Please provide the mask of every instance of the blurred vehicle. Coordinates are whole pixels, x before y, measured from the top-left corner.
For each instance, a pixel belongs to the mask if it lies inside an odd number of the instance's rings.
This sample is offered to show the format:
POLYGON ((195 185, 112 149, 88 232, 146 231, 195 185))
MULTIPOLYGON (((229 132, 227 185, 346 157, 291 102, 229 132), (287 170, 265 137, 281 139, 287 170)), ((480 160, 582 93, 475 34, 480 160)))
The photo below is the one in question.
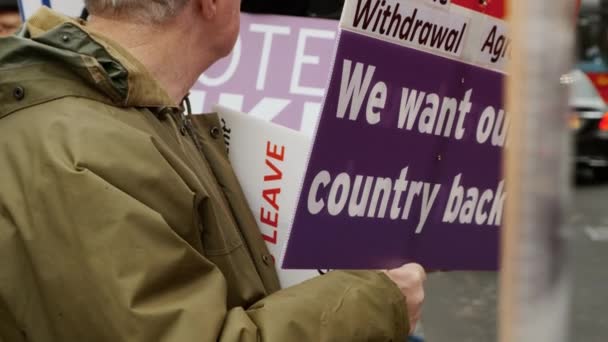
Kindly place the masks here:
POLYGON ((582 177, 605 178, 608 174, 608 109, 606 103, 599 94, 597 89, 585 73, 581 71, 577 70, 565 76, 563 82, 569 85, 571 90, 570 95, 569 104, 573 112, 572 113, 569 124, 575 135, 575 160, 577 175, 582 177))
POLYGON ((608 0, 582 0, 577 25, 577 68, 586 73, 597 88, 600 95, 606 101, 608 101, 608 38, 608 0))

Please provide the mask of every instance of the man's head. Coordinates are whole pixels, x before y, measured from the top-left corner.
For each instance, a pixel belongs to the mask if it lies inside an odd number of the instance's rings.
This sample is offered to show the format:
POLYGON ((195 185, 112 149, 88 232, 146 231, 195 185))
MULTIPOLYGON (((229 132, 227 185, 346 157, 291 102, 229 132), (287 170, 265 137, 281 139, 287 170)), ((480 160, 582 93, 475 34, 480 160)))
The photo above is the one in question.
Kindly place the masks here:
POLYGON ((190 34, 203 33, 205 42, 216 50, 219 55, 227 55, 231 50, 236 40, 239 29, 240 0, 85 0, 86 7, 91 15, 106 19, 115 20, 150 27, 155 27, 161 30, 165 27, 178 25, 182 26, 186 25, 190 34))
POLYGON ((9 35, 14 33, 18 29, 21 22, 19 14, 17 0, 0 0, 0 37, 9 35))
POLYGON ((146 67, 177 104, 181 101, 204 71, 219 59, 230 53, 238 37, 240 13, 240 0, 85 0, 89 15, 88 27, 93 32, 108 37, 125 48, 146 67))
POLYGON ((161 24, 171 19, 184 9, 189 0, 161 0, 157 1, 143 0, 85 0, 86 6, 90 13, 96 15, 109 18, 121 18, 126 20, 135 21, 145 24, 161 24))

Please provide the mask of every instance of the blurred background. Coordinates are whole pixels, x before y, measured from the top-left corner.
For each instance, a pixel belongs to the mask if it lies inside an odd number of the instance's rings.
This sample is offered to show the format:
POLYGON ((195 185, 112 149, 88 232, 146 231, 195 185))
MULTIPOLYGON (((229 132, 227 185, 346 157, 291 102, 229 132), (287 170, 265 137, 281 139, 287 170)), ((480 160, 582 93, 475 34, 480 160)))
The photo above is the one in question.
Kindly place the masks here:
POLYGON ((304 16, 328 18, 339 19, 344 1, 345 0, 292 0, 288 1, 280 0, 242 0, 242 11, 254 13, 268 13, 288 15, 304 16))

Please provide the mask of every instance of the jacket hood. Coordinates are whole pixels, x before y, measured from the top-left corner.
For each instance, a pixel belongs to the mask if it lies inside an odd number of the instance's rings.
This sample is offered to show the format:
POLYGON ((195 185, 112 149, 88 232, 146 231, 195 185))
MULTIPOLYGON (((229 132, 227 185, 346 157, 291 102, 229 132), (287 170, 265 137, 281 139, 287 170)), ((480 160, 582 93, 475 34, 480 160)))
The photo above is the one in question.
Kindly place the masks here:
POLYGON ((144 66, 124 49, 108 38, 87 30, 85 21, 77 21, 61 15, 47 8, 42 8, 28 21, 17 35, 0 39, 0 109, 0 117, 20 109, 55 99, 71 96, 88 98, 122 107, 178 107, 144 66))

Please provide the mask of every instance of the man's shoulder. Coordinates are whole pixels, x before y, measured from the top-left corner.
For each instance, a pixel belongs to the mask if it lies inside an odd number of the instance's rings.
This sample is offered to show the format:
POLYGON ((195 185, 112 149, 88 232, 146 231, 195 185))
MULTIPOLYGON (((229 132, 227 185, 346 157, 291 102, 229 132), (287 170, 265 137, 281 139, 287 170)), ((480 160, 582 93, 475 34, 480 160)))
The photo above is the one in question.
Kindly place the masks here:
MULTIPOLYGON (((105 151, 114 151, 128 147, 134 153, 145 147, 141 146, 150 142, 149 130, 142 124, 138 125, 132 117, 143 116, 135 109, 126 109, 87 99, 72 97, 66 97, 20 109, 0 119, 0 160, 17 151, 26 151, 29 156, 38 160, 57 161, 73 164, 96 156, 103 155, 105 151)), ((113 157, 109 154, 107 158, 113 157)))
POLYGON ((139 115, 138 110, 133 108, 122 108, 101 102, 84 98, 72 97, 65 97, 25 107, 0 117, 0 130, 9 134, 14 131, 25 132, 33 132, 37 134, 25 134, 26 137, 37 139, 50 138, 43 133, 52 130, 61 130, 65 133, 75 132, 85 129, 89 131, 102 131, 112 129, 136 129, 133 124, 128 126, 129 116, 139 115))

